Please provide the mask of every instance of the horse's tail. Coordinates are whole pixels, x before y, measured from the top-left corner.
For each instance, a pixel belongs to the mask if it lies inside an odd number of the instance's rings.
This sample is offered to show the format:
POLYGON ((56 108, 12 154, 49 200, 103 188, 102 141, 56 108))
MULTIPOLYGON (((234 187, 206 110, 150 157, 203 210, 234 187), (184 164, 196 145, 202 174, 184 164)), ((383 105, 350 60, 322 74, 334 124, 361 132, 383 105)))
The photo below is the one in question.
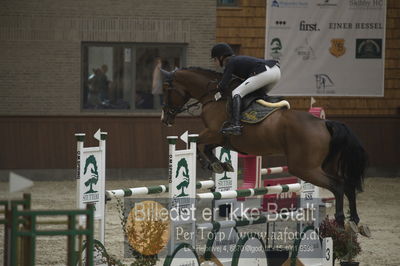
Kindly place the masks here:
POLYGON ((323 164, 336 161, 337 159, 336 172, 339 176, 344 178, 346 184, 352 185, 356 190, 361 192, 366 169, 368 165, 368 157, 366 152, 358 139, 352 131, 344 124, 339 122, 327 120, 326 122, 326 126, 331 135, 331 139, 330 143, 329 152, 323 164))

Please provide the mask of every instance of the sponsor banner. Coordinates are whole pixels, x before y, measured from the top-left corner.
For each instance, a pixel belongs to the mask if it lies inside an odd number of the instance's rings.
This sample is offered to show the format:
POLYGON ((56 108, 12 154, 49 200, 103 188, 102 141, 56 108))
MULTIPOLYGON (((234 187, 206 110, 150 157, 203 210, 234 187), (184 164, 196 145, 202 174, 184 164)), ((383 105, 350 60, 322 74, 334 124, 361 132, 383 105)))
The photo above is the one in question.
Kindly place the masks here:
POLYGON ((347 1, 335 0, 267 0, 267 24, 265 57, 280 60, 282 75, 281 79, 271 92, 270 95, 301 96, 384 96, 384 64, 386 12, 386 0, 351 0, 347 1))

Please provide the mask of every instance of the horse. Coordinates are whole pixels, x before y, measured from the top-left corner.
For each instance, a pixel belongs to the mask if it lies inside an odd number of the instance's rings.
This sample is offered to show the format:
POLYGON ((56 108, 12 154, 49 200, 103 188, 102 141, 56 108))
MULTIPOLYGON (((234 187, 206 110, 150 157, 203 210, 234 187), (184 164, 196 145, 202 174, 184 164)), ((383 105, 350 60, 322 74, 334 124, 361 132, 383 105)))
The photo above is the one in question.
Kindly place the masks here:
MULTIPOLYGON (((164 82, 164 103, 161 118, 163 124, 170 126, 174 123, 176 115, 197 104, 202 104, 201 118, 205 128, 199 135, 198 145, 203 148, 199 154, 201 163, 205 161, 214 166, 218 164, 218 160, 213 154, 212 149, 219 145, 242 153, 261 156, 272 155, 282 155, 286 156, 289 173, 305 181, 326 189, 332 192, 336 199, 335 214, 335 220, 340 227, 344 227, 345 218, 343 210, 344 194, 349 201, 350 215, 350 220, 357 224, 361 221, 357 213, 356 198, 356 192, 361 192, 368 160, 367 153, 358 139, 348 126, 340 122, 320 119, 307 112, 283 108, 274 112, 258 124, 244 124, 241 136, 226 136, 219 132, 225 122, 230 118, 227 109, 227 102, 231 97, 229 93, 222 97, 216 97, 218 94, 217 85, 223 74, 212 70, 192 67, 179 69, 173 72, 162 71, 164 82), (191 98, 197 99, 197 103, 187 104, 191 98)), ((226 171, 227 165, 219 165, 226 171)))

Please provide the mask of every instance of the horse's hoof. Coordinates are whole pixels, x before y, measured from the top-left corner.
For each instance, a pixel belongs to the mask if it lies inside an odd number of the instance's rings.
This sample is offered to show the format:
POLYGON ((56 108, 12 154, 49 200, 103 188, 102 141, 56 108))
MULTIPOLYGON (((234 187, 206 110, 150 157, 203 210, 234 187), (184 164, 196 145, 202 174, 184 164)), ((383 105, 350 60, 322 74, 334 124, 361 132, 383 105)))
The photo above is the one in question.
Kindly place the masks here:
POLYGON ((215 173, 220 174, 224 173, 224 169, 221 164, 217 162, 212 162, 210 166, 211 166, 211 170, 215 173))
POLYGON ((225 171, 228 172, 234 172, 234 169, 231 163, 229 162, 225 162, 221 164, 225 171))
POLYGON ((367 225, 363 224, 361 225, 359 225, 358 228, 358 232, 362 235, 369 238, 371 237, 371 233, 369 227, 367 225))
POLYGON ((349 232, 351 232, 355 234, 359 233, 358 232, 358 228, 356 224, 352 221, 348 221, 345 225, 345 230, 349 232))

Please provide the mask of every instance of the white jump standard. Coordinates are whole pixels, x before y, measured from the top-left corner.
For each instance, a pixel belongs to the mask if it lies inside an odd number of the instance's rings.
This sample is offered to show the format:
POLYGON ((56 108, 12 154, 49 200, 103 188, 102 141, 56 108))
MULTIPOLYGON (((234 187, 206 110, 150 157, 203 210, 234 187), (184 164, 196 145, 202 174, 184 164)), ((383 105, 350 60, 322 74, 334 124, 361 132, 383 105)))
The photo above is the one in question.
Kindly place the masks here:
MULTIPOLYGON (((169 151, 168 185, 116 189, 105 191, 105 144, 106 133, 101 132, 98 138, 100 142, 99 147, 83 147, 84 134, 77 134, 78 146, 78 188, 77 193, 79 204, 83 204, 82 200, 89 197, 96 205, 96 209, 104 211, 96 217, 101 220, 100 231, 100 238, 104 245, 104 230, 105 216, 104 209, 105 199, 165 193, 169 193, 169 205, 170 217, 174 212, 174 217, 171 217, 169 240, 167 248, 167 256, 164 262, 164 266, 173 265, 200 265, 200 261, 195 249, 197 244, 196 233, 202 230, 208 230, 214 234, 214 238, 207 241, 204 259, 209 260, 212 254, 224 265, 268 265, 265 245, 261 238, 255 233, 248 234, 244 237, 240 237, 236 228, 250 225, 263 224, 269 221, 284 220, 298 211, 273 214, 267 214, 256 217, 241 216, 240 218, 227 220, 218 216, 217 209, 213 209, 214 215, 210 222, 202 223, 196 223, 195 217, 190 217, 192 209, 196 210, 196 199, 213 200, 213 208, 220 208, 217 203, 228 204, 236 202, 236 198, 247 197, 254 197, 262 195, 277 194, 288 192, 299 192, 303 189, 299 183, 242 189, 236 190, 237 173, 227 172, 214 180, 209 180, 196 182, 197 135, 189 135, 189 148, 182 150, 176 150, 176 144, 178 137, 168 137, 169 151), (193 233, 191 239, 184 242, 177 237, 177 228, 182 226, 189 232, 193 233), (236 231, 236 237, 228 239, 219 240, 218 234, 223 234, 229 230, 236 231), (215 188, 216 192, 204 193, 197 193, 196 189, 202 189, 215 188), (214 247, 235 251, 222 254, 215 251, 214 247), (104 197, 93 195, 99 191, 104 191, 99 193, 104 197), (248 250, 259 250, 260 252, 253 253, 248 250), (227 244, 226 240, 235 242, 227 244), (98 153, 96 156, 90 153, 98 153)), ((217 151, 218 157, 223 158, 237 166, 237 156, 223 149, 217 151)), ((322 261, 320 256, 316 263, 322 261)), ((282 170, 275 169, 271 172, 282 170)))

